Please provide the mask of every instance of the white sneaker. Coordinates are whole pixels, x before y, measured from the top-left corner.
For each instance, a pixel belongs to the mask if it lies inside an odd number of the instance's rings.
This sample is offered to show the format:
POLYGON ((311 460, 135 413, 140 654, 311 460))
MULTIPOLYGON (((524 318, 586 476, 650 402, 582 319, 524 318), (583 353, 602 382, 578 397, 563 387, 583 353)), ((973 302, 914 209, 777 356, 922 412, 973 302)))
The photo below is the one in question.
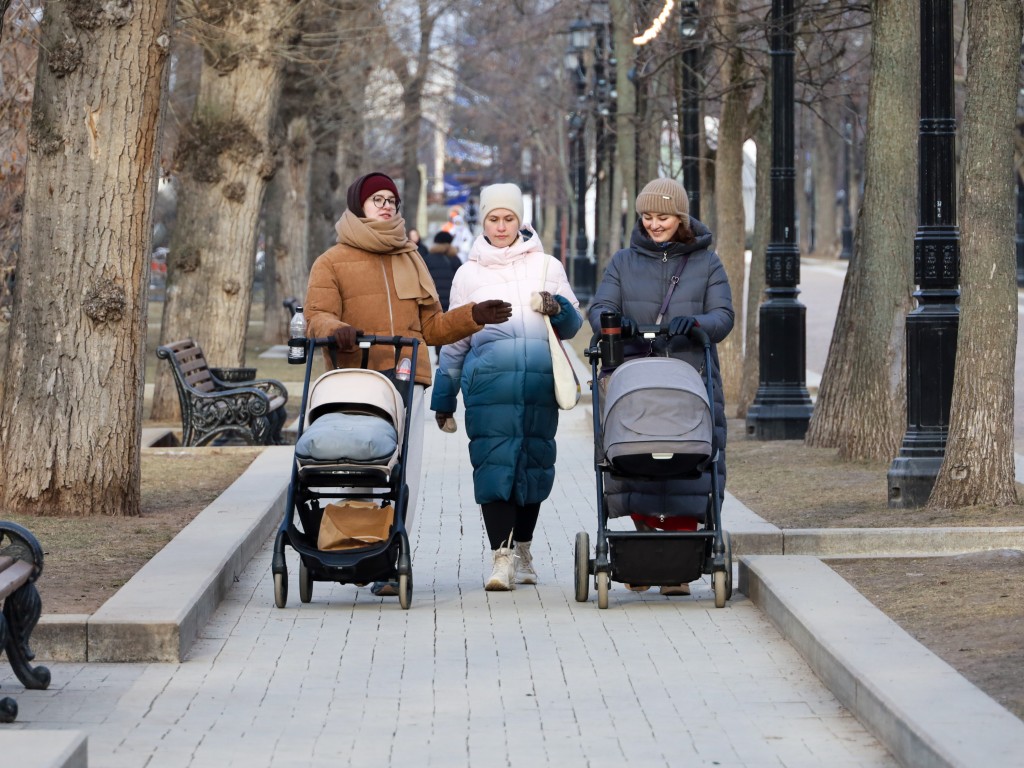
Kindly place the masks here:
POLYGON ((516 554, 511 547, 501 547, 493 552, 493 570, 485 585, 485 591, 509 591, 515 589, 516 554))
POLYGON ((515 555, 516 559, 515 568, 515 582, 518 584, 526 584, 533 585, 537 584, 537 574, 532 564, 532 555, 530 551, 531 541, 517 542, 515 545, 515 555))

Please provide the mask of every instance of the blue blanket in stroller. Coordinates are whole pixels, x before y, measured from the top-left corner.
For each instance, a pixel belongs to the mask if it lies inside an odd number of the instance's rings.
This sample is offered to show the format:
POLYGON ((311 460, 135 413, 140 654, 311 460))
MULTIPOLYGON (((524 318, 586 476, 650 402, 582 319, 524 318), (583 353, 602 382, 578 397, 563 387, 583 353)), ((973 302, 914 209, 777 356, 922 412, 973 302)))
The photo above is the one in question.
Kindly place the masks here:
POLYGON ((387 420, 373 415, 337 412, 321 415, 303 431, 295 446, 295 455, 300 459, 324 461, 370 463, 387 462, 398 448, 398 436, 395 427, 387 420))

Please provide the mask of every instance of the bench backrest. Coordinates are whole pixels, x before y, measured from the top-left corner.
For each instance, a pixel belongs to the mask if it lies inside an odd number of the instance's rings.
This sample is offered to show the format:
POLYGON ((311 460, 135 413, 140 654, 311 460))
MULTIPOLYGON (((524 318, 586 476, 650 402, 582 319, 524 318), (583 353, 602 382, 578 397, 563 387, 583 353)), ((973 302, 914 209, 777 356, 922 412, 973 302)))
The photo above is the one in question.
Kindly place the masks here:
POLYGON ((200 346, 192 338, 163 345, 171 354, 169 358, 184 384, 188 387, 200 392, 212 392, 215 388, 205 356, 200 346))

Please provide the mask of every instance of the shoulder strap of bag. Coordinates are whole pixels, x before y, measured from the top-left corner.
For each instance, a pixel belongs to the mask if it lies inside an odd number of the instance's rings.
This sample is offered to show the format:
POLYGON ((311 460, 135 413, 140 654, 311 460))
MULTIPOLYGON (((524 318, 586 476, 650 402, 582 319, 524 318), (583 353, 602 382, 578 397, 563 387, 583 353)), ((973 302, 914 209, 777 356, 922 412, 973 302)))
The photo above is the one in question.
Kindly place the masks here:
POLYGON ((688 261, 689 255, 686 255, 681 258, 681 262, 675 273, 671 278, 669 287, 660 308, 656 319, 655 324, 660 326, 665 313, 669 305, 671 297, 680 280, 681 275, 688 261))

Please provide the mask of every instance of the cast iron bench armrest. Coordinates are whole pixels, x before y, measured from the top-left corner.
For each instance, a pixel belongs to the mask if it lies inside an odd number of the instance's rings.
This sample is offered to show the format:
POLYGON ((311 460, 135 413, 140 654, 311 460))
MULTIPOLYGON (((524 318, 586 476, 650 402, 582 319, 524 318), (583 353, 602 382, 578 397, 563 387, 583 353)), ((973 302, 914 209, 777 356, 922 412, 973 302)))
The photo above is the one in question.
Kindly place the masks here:
MULTIPOLYGON (((29 664, 34 657, 29 645, 29 638, 41 615, 41 601, 35 582, 42 572, 43 554, 40 544, 26 528, 10 522, 0 521, 0 617, 0 643, 16 676, 27 689, 46 689, 50 682, 50 672, 46 667, 29 664)), ((17 703, 10 697, 0 698, 0 722, 13 722, 18 712, 17 703)))

